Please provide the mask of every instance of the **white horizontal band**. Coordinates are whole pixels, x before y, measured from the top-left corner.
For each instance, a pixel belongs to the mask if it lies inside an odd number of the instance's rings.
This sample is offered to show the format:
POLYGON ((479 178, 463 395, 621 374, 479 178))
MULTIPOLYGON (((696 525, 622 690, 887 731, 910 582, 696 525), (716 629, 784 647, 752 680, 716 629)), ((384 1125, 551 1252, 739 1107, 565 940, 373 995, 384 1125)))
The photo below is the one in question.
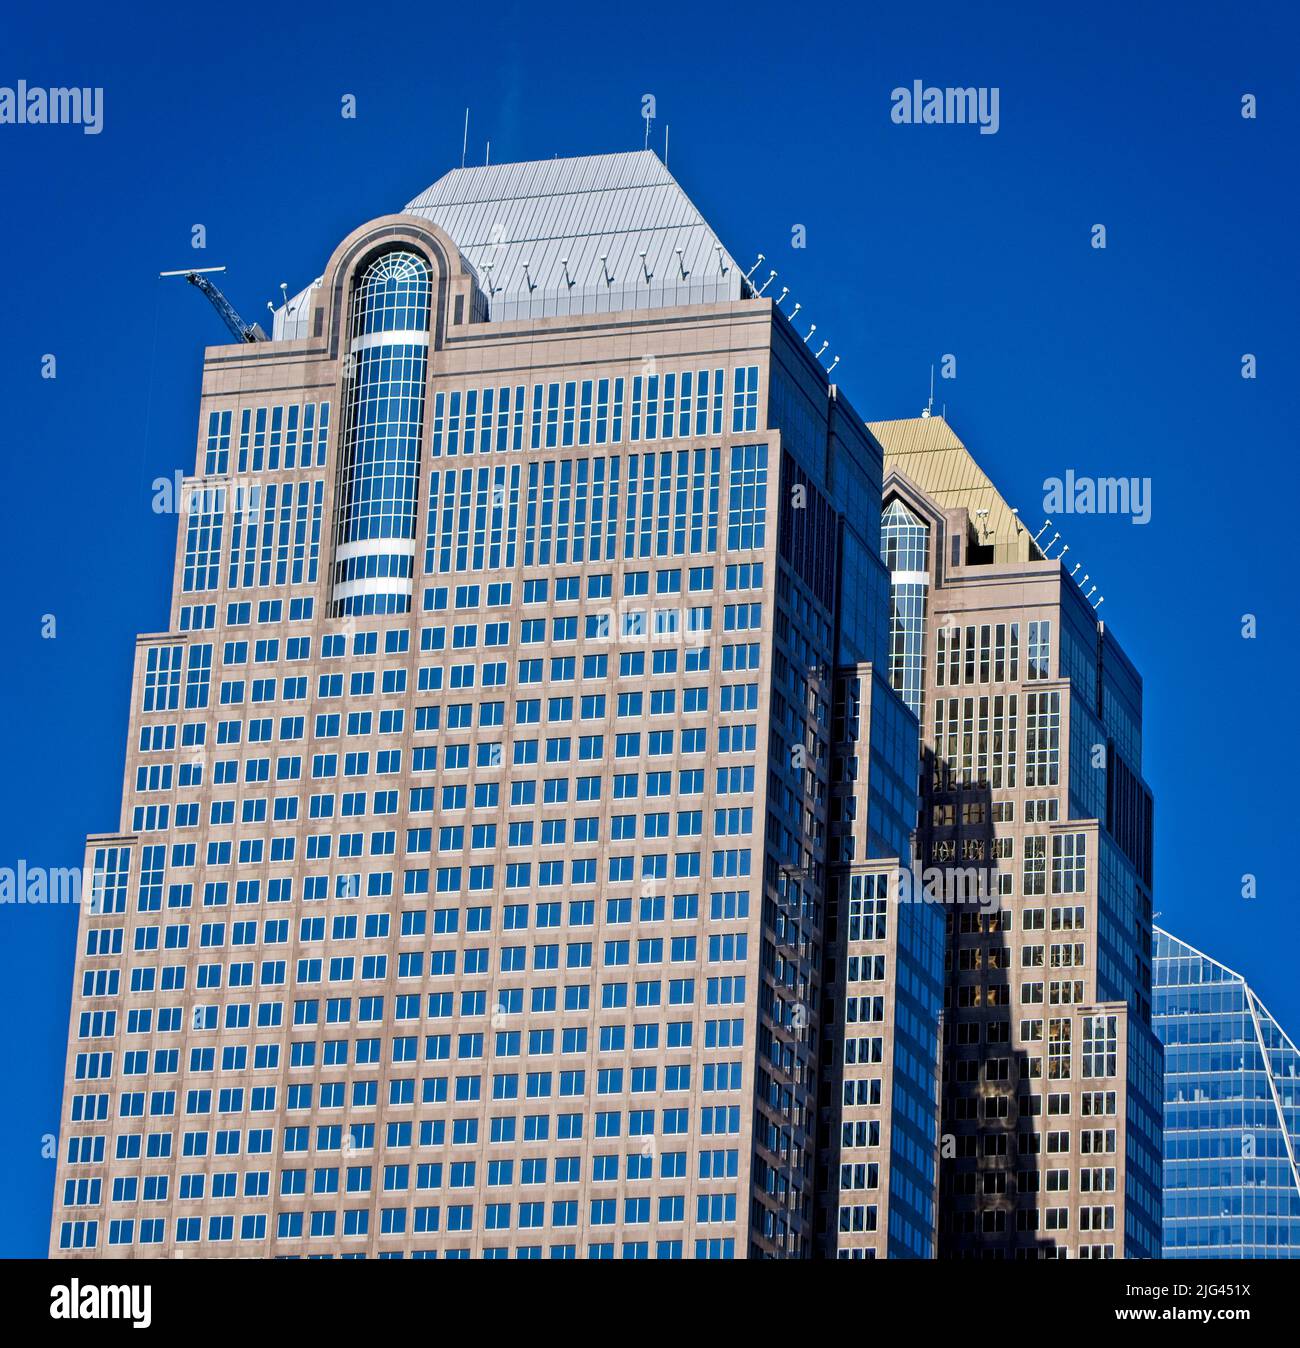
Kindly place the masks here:
POLYGON ((383 555, 387 554, 415 556, 417 546, 415 540, 391 538, 374 538, 340 544, 336 549, 335 561, 345 561, 356 556, 383 555))
POLYGON ((366 594, 397 594, 409 596, 413 593, 413 578, 389 577, 368 577, 336 584, 333 589, 333 599, 336 601, 366 594))
POLYGON ((350 349, 354 352, 377 346, 390 345, 428 345, 429 332, 421 330, 393 330, 367 334, 354 339, 350 349))

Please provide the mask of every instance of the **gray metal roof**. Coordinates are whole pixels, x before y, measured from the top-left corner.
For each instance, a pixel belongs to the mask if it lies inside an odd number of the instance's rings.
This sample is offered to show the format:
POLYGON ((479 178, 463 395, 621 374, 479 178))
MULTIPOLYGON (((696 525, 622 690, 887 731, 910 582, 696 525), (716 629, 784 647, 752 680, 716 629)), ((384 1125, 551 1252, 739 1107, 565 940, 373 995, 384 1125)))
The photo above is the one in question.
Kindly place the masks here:
MULTIPOLYGON (((407 205, 406 211, 432 221, 450 236, 473 272, 487 302, 487 319, 496 320, 684 305, 739 298, 746 287, 742 271, 654 152, 647 150, 451 170, 407 205)), ((274 335, 277 339, 305 334, 306 290, 276 313, 274 335)))

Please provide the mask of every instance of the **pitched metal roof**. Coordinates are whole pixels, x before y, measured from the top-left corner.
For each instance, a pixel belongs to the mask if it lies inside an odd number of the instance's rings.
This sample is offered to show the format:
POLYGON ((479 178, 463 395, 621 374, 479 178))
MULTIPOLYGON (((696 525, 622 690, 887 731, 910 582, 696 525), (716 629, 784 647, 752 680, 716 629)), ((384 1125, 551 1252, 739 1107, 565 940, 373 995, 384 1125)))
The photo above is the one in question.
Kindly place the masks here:
POLYGON ((994 547, 996 560, 1034 560, 1042 558, 1020 520, 941 415, 867 423, 869 429, 885 451, 885 470, 898 469, 942 509, 966 508, 985 540, 994 547), (989 512, 980 521, 979 510, 989 512))
POLYGON ((407 205, 407 211, 433 221, 451 237, 474 272, 487 299, 489 319, 610 311, 707 302, 740 297, 743 273, 654 151, 639 151, 451 170, 407 205))
MULTIPOLYGON (((404 207, 407 212, 430 220, 448 234, 475 275, 491 320, 653 308, 736 299, 748 291, 743 272, 655 153, 646 150, 458 169, 444 175, 404 207)), ((274 338, 303 336, 312 284, 275 313, 274 338)))

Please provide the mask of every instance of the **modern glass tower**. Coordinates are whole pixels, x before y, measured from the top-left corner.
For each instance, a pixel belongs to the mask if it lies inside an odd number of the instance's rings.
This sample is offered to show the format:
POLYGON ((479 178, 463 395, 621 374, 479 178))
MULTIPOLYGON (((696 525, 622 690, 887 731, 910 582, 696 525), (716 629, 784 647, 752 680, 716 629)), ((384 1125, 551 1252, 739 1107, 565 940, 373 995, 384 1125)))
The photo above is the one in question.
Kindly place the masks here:
POLYGON ((320 276, 276 313, 272 339, 207 350, 194 477, 186 481, 168 627, 138 638, 120 828, 87 842, 93 892, 81 918, 51 1250, 58 1254, 571 1258, 933 1254, 943 915, 892 903, 915 823, 916 718, 888 686, 889 579, 880 557, 881 448, 775 302, 760 295, 655 155, 646 152, 459 170, 342 240, 320 276))
POLYGON ((1154 964, 1154 1026, 1165 1050, 1163 1256, 1169 1258, 1300 1258, 1300 1173, 1296 1168, 1300 1141, 1300 1053, 1241 975, 1157 927, 1154 964))

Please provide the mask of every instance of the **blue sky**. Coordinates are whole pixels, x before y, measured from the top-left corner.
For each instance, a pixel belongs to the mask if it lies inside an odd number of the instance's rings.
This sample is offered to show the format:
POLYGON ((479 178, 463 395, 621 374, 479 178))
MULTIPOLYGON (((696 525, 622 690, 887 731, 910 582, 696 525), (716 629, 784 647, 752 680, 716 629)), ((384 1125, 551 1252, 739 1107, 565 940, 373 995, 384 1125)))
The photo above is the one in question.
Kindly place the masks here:
MULTIPOLYGON (((915 415, 926 400, 930 364, 953 353, 958 378, 936 383, 951 422, 1026 521, 1042 522, 1043 479, 1064 473, 1151 478, 1152 521, 1143 527, 1114 516, 1068 516, 1062 535, 1107 596, 1102 612, 1145 677, 1145 769, 1157 797, 1157 908, 1175 933, 1245 973, 1292 1036, 1300 1032, 1293 818, 1276 741, 1296 686, 1295 594, 1286 521, 1296 502, 1296 19, 1284 6, 1134 5, 719 6, 429 7, 372 2, 363 7, 318 4, 292 18, 271 6, 141 7, 132 23, 97 5, 0 18, 0 83, 103 87, 104 130, 0 125, 0 256, 5 257, 0 470, 5 575, 0 866, 79 866, 85 833, 117 827, 133 635, 165 627, 175 523, 149 510, 153 478, 192 468, 202 347, 224 339, 217 318, 188 286, 155 279, 162 268, 227 264, 227 291, 246 317, 264 317, 266 300, 311 280, 349 229, 400 206, 461 159, 464 107, 471 107, 469 162, 527 159, 641 147, 643 94, 656 96, 655 148, 670 126, 670 168, 738 259, 764 252, 842 362, 835 375, 869 418, 915 415), (912 83, 999 88, 1000 130, 892 124, 889 91, 912 83), (1244 93, 1258 96, 1256 120, 1239 115, 1244 93), (206 226, 207 250, 190 248, 192 225, 206 226), (1242 639, 1242 614, 1257 615, 1258 637, 1242 639), (1240 897, 1244 873, 1257 876, 1258 898, 1240 897), (1258 378, 1241 378, 1243 354, 1257 356, 1258 378), (1096 223, 1107 226, 1106 250, 1089 244, 1096 223), (340 116, 343 95, 356 95, 357 118, 340 116), (44 355, 56 356, 56 379, 40 378, 44 355)), ((74 909, 0 907, 6 1106, 0 1113, 0 1254, 45 1252, 53 1171, 41 1138, 56 1131, 74 948, 74 909)))

